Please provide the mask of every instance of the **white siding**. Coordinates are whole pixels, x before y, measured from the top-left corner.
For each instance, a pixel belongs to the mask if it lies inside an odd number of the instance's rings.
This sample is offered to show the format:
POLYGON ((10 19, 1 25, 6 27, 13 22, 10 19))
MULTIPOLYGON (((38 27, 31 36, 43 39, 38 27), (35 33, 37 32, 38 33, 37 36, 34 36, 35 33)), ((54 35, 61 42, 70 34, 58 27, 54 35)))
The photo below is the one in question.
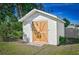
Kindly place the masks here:
POLYGON ((49 40, 48 38, 49 44, 57 45, 57 29, 56 25, 57 27, 57 22, 53 20, 50 20, 48 24, 49 28, 48 26, 48 31, 49 35, 48 33, 49 40))
POLYGON ((59 37, 62 36, 64 37, 64 33, 65 35, 64 31, 65 27, 64 29, 64 23, 60 22, 57 22, 57 30, 58 42, 59 45, 59 37))
POLYGON ((31 18, 25 19, 27 20, 23 22, 23 40, 26 42, 32 42, 32 27, 31 29, 32 20, 36 18, 38 15, 39 14, 36 14, 30 17, 31 18))
POLYGON ((31 27, 32 21, 39 21, 40 20, 43 21, 43 20, 47 20, 48 21, 48 44, 57 45, 58 44, 58 41, 57 41, 58 40, 57 33, 58 32, 58 36, 62 35, 61 36, 64 36, 64 30, 63 27, 64 25, 62 23, 58 23, 58 25, 57 25, 57 21, 53 20, 54 18, 50 19, 48 16, 45 16, 37 13, 31 16, 30 18, 26 19, 26 21, 23 22, 23 33, 25 34, 23 35, 23 40, 27 42, 32 42, 32 27, 31 27), (58 31, 57 31, 57 28, 58 28, 58 31), (28 40, 27 40, 28 37, 28 40), (57 27, 57 26, 59 26, 57 27), (58 31, 59 31, 59 32, 58 31), (26 37, 27 36, 27 37, 26 37))
POLYGON ((32 33, 31 29, 31 25, 30 24, 24 25, 23 23, 23 40, 26 42, 32 42, 32 37, 31 33, 32 33))

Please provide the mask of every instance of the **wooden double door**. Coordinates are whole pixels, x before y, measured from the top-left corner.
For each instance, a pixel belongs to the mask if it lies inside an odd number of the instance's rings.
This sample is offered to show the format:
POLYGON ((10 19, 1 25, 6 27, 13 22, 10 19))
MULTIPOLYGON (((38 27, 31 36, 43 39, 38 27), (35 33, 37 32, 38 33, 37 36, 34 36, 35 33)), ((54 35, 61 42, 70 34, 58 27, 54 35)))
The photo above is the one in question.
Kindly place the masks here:
POLYGON ((38 43, 47 43, 48 41, 48 21, 33 21, 32 24, 32 38, 33 42, 38 43))

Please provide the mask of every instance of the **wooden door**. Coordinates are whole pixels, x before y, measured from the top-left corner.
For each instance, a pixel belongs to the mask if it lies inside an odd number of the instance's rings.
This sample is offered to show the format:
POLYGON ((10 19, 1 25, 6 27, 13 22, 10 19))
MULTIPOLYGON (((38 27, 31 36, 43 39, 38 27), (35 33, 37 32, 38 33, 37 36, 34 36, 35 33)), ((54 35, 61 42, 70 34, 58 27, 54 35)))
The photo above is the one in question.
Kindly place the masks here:
POLYGON ((32 24, 32 34, 33 42, 40 43, 47 43, 48 39, 48 22, 46 21, 33 21, 32 24))

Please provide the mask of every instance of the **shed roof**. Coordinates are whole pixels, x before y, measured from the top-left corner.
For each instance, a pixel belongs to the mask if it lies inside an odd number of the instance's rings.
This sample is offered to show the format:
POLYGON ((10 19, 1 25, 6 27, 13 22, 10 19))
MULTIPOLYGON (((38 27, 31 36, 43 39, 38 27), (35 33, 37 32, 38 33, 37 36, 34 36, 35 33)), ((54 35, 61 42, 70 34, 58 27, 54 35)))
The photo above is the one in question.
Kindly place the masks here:
POLYGON ((18 20, 22 22, 25 20, 27 19, 25 18, 27 18, 36 13, 36 12, 41 13, 45 15, 47 15, 51 17, 55 18, 60 21, 64 23, 65 23, 65 22, 56 16, 52 14, 49 14, 49 13, 36 9, 34 9, 32 10, 20 19, 18 20))

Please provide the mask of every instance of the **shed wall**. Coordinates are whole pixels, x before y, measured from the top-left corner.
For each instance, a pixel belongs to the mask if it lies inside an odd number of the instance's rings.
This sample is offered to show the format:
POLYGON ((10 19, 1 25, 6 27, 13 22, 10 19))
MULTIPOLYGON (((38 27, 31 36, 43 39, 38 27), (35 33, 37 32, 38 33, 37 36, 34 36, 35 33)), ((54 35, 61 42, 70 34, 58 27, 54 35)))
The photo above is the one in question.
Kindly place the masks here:
POLYGON ((32 27, 31 27, 32 21, 42 21, 45 20, 48 21, 48 44, 57 45, 58 43, 57 43, 57 21, 54 20, 49 18, 48 18, 48 16, 47 17, 38 13, 33 15, 30 18, 26 19, 26 21, 23 22, 23 33, 25 34, 23 35, 23 40, 27 42, 32 42, 32 27), (27 22, 28 21, 28 22, 27 22))
POLYGON ((57 23, 57 30, 58 42, 59 45, 59 38, 60 36, 64 37, 65 35, 64 31, 65 33, 64 28, 65 30, 64 25, 64 23, 58 22, 57 23))

